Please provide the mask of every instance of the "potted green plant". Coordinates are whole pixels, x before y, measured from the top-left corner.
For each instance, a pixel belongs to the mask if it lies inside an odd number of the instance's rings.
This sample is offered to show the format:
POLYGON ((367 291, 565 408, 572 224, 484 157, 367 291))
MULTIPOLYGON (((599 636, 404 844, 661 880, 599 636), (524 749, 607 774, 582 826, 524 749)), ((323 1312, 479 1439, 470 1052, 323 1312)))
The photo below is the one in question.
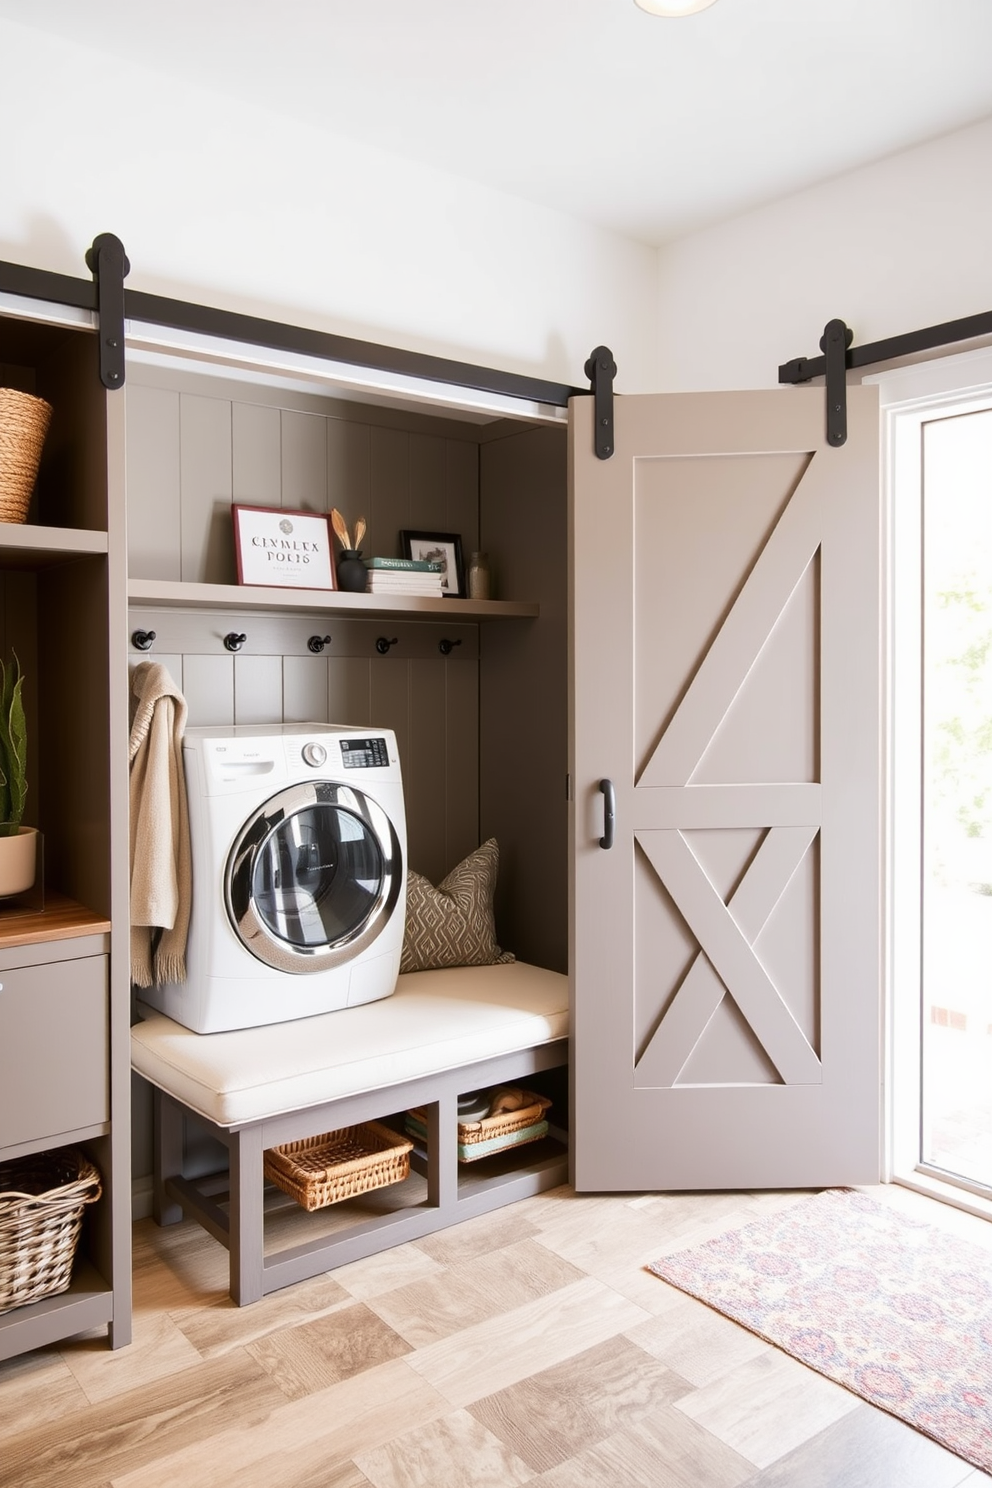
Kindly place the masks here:
POLYGON ((22 693, 23 681, 19 660, 15 653, 9 665, 0 660, 0 898, 23 892, 33 886, 36 868, 37 829, 22 825, 27 789, 26 771, 27 733, 22 693))

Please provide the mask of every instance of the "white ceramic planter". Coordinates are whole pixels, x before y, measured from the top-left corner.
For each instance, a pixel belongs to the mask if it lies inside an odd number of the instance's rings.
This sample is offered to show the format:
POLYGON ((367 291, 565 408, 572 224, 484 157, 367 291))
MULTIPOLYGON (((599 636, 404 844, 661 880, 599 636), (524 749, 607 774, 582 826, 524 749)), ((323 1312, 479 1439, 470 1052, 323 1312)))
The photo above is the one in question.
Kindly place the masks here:
POLYGON ((35 881, 38 829, 21 826, 16 835, 0 838, 0 899, 24 892, 31 888, 35 881))

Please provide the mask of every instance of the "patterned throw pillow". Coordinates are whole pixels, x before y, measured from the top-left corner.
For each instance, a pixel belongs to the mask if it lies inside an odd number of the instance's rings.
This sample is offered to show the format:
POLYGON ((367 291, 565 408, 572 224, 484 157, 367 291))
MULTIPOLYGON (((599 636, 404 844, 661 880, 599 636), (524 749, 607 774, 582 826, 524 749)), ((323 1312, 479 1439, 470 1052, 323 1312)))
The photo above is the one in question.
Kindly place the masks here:
POLYGON ((496 839, 489 839, 454 868, 436 889, 423 875, 412 871, 408 873, 406 923, 400 971, 404 973, 454 967, 511 962, 516 958, 512 953, 502 951, 496 941, 493 902, 498 870, 499 851, 496 839))

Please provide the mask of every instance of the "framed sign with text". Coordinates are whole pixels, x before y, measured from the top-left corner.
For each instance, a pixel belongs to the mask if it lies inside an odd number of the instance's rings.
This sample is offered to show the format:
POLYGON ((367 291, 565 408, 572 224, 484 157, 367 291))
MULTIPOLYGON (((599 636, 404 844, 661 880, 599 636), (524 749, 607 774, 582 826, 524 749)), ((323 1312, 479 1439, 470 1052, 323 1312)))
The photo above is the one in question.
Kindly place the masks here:
POLYGON ((307 589, 335 590, 336 582, 331 550, 331 533, 326 515, 280 508, 254 507, 236 505, 232 507, 238 584, 307 589))

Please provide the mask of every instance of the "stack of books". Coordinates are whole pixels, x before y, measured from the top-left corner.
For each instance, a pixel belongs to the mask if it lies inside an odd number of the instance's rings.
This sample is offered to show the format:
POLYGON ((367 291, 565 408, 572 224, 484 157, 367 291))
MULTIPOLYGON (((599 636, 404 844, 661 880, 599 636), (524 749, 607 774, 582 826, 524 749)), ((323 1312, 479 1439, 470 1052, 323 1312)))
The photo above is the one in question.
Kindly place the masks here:
POLYGON ((442 567, 440 563, 402 558, 374 557, 365 560, 368 573, 366 592, 384 595, 409 595, 438 598, 442 597, 442 567))

